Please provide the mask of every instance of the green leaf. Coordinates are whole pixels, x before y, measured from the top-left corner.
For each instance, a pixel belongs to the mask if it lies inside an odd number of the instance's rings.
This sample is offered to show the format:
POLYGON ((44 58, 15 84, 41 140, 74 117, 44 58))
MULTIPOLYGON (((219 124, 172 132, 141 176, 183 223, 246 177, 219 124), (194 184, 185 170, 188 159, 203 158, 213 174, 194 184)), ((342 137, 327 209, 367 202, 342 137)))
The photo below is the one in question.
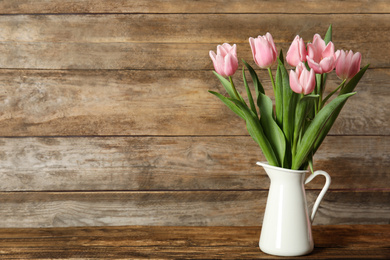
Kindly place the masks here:
MULTIPOLYGON (((213 71, 214 73, 220 81, 227 92, 231 98, 237 98, 234 91, 230 81, 225 78, 219 74, 217 72, 213 71)), ((242 99, 242 98, 238 92, 238 94, 240 99, 242 99)))
POLYGON ((258 97, 259 93, 261 93, 265 94, 264 88, 259 80, 257 75, 254 69, 244 60, 242 60, 244 64, 248 69, 252 78, 253 83, 255 88, 256 94, 256 98, 258 97))
POLYGON ((285 168, 290 168, 292 159, 291 156, 291 146, 293 137, 294 127, 294 121, 296 105, 299 98, 299 94, 293 92, 291 88, 290 88, 288 72, 280 59, 278 59, 278 63, 280 70, 282 81, 282 92, 283 108, 282 123, 283 121, 282 127, 286 140, 286 151, 285 160, 284 164, 285 168))
MULTIPOLYGON (((315 144, 313 150, 313 155, 317 151, 320 146, 332 127, 338 116, 346 102, 345 100, 336 110, 328 121, 327 121, 325 126, 315 144)), ((354 90, 356 86, 365 73, 369 66, 369 64, 368 64, 357 73, 340 91, 339 95, 350 93, 354 90)))
POLYGON ((314 173, 313 167, 314 169, 313 164, 313 160, 312 155, 308 160, 309 168, 310 166, 311 173, 314 173))
POLYGON ((251 92, 249 86, 248 86, 245 74, 245 71, 244 66, 242 70, 244 84, 247 92, 247 94, 249 101, 251 109, 256 115, 258 117, 257 111, 255 106, 251 92))
POLYGON ((332 42, 332 26, 331 23, 326 33, 324 38, 325 44, 328 44, 331 40, 332 42))
POLYGON ((315 102, 314 101, 319 98, 319 95, 315 95, 311 94, 305 96, 300 99, 297 105, 295 113, 294 130, 293 143, 292 150, 292 154, 295 155, 296 151, 296 146, 298 142, 299 137, 303 131, 302 127, 304 123, 308 116, 308 115, 312 108, 312 106, 315 102))
POLYGON ((282 76, 280 66, 280 64, 278 64, 277 70, 275 78, 275 89, 274 93, 275 97, 275 112, 277 124, 281 127, 283 127, 283 91, 282 76))
POLYGON ((275 121, 273 115, 273 107, 271 99, 267 96, 261 93, 260 93, 258 101, 259 110, 261 115, 260 122, 265 134, 271 145, 276 155, 279 162, 277 166, 282 167, 284 166, 284 159, 286 152, 286 141, 283 132, 275 121))
POLYGON ((338 107, 342 105, 344 101, 345 101, 351 96, 356 93, 350 93, 349 94, 345 94, 339 96, 333 100, 321 110, 319 112, 313 120, 303 136, 301 141, 297 147, 297 152, 293 160, 291 169, 299 169, 303 163, 307 160, 308 155, 312 152, 313 147, 317 139, 320 135, 327 121, 331 118, 332 114, 336 111, 338 107))
POLYGON ((229 108, 236 114, 241 117, 241 118, 245 120, 245 117, 243 112, 230 100, 224 96, 219 93, 212 91, 209 90, 210 93, 216 96, 229 108))
POLYGON ((277 158, 272 148, 272 147, 264 133, 259 120, 255 114, 245 105, 239 100, 231 99, 231 101, 235 103, 241 110, 244 114, 246 121, 247 130, 251 136, 256 142, 260 147, 265 157, 269 164, 274 166, 278 166, 277 158))
POLYGON ((321 94, 321 89, 322 79, 321 75, 323 74, 315 74, 316 78, 316 83, 315 94, 321 94))
POLYGON ((283 115, 283 131, 285 135, 287 142, 291 144, 291 141, 293 136, 295 111, 296 105, 299 95, 292 91, 289 84, 289 76, 287 71, 285 67, 280 59, 278 59, 278 66, 280 69, 282 81, 282 85, 283 115))
POLYGON ((280 50, 279 57, 279 59, 282 63, 284 66, 284 58, 282 50, 280 50))
POLYGON ((313 94, 309 94, 304 96, 299 100, 299 102, 301 101, 305 101, 305 102, 309 101, 313 101, 313 99, 318 99, 319 97, 319 95, 313 94))

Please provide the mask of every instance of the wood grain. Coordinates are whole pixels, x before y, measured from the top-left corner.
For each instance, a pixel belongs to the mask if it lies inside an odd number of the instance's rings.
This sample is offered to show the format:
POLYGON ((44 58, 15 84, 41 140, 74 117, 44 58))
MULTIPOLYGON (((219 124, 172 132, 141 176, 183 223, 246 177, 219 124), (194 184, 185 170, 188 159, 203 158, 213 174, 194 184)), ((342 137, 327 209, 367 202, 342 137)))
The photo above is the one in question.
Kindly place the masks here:
MULTIPOLYGON (((14 228, 12 229, 2 228, 0 234, 1 246, 5 247, 20 246, 19 242, 24 243, 24 246, 29 247, 42 246, 42 243, 48 247, 67 246, 76 246, 81 245, 89 247, 92 246, 124 246, 132 247, 141 246, 156 246, 160 247, 164 246, 177 247, 187 246, 210 247, 228 246, 235 247, 254 247, 258 246, 258 240, 262 226, 238 226, 224 227, 220 226, 206 227, 164 226, 155 227, 153 226, 116 226, 114 227, 101 227, 35 228, 14 228)), ((390 246, 390 225, 313 225, 312 231, 315 242, 316 248, 386 248, 390 246)))
MULTIPOLYGON (((53 259, 53 257, 63 259, 156 259, 282 259, 279 257, 263 254, 257 247, 233 247, 229 246, 213 247, 146 247, 142 246, 134 247, 85 247, 81 246, 60 248, 32 247, 27 248, 20 245, 18 248, 5 248, 4 255, 11 258, 22 259, 53 259)), ((315 250, 308 256, 303 259, 387 259, 390 253, 390 249, 386 248, 382 249, 373 248, 325 248, 327 249, 320 248, 315 250)))
POLYGON ((290 15, 286 20, 276 15, 266 14, 259 15, 249 14, 223 14, 219 15, 201 14, 184 14, 150 15, 140 14, 128 15, 115 14, 111 15, 30 15, 0 16, 0 51, 4 57, 0 62, 0 68, 69 69, 164 69, 195 70, 212 68, 208 52, 224 42, 237 43, 240 57, 250 61, 252 56, 248 42, 249 38, 271 31, 278 47, 286 52, 295 35, 299 34, 307 41, 311 41, 315 33, 325 34, 331 19, 334 30, 333 40, 337 49, 350 49, 361 52, 363 57, 362 64, 370 63, 372 67, 389 67, 389 60, 382 58, 390 55, 388 46, 390 15, 385 14, 317 15, 290 15), (358 34, 354 33, 364 26, 365 30, 358 34))
MULTIPOLYGON (((14 192, 0 193, 0 202, 2 206, 0 209, 1 227, 56 227, 79 226, 149 225, 154 226, 252 226, 261 224, 266 203, 268 191, 255 190, 245 191, 181 191, 169 192, 165 191, 143 192, 14 192)), ((389 224, 389 218, 390 208, 388 204, 390 197, 390 192, 386 191, 365 192, 337 191, 329 191, 322 202, 315 219, 314 224, 389 224)), ((308 190, 307 194, 309 206, 313 204, 319 191, 308 190)))
MULTIPOLYGON (((102 70, 120 70, 125 69, 136 70, 212 70, 212 63, 208 55, 210 50, 215 50, 218 44, 222 44, 223 42, 212 44, 182 43, 127 43, 123 42, 105 43, 30 43, 20 42, 14 43, 6 42, 0 43, 0 52, 4 54, 4 59, 0 60, 0 68, 17 69, 35 69, 46 70, 53 69, 57 70, 62 69, 73 70, 77 69, 102 70)), ((388 68, 389 64, 388 60, 382 57, 388 56, 386 43, 374 42, 368 47, 366 43, 354 42, 355 43, 337 46, 341 49, 350 49, 361 52, 363 56, 362 61, 363 66, 370 63, 372 68, 388 68), (385 45, 386 47, 383 52, 372 52, 372 49, 383 49, 385 45)), ((249 45, 245 43, 237 44, 239 50, 243 50, 240 55, 240 59, 244 59, 254 65, 249 45)), ((290 44, 285 43, 277 46, 286 51, 290 44)))
MULTIPOLYGON (((220 44, 227 40, 232 43, 244 43, 249 45, 247 38, 271 32, 276 44, 290 44, 298 33, 306 42, 312 41, 314 33, 320 33, 323 37, 331 22, 333 28, 332 39, 338 49, 339 45, 372 44, 376 42, 389 45, 386 40, 390 34, 389 29, 390 14, 346 14, 342 15, 334 14, 313 15, 309 14, 290 14, 283 18, 273 14, 222 14, 218 15, 208 14, 135 14, 65 15, 24 15, 0 16, 0 25, 2 29, 0 35, 2 42, 37 43, 169 43, 179 43, 220 44), (360 28, 364 24, 365 30, 358 34, 354 32, 360 28), (307 23, 309 19, 313 23, 307 23), (289 22, 294 19, 294 23, 289 22)), ((382 48, 381 54, 386 50, 382 48)))
MULTIPOLYGON (((158 259, 187 258, 200 259, 268 259, 279 258, 264 254, 258 249, 258 243, 261 227, 257 226, 251 227, 161 227, 139 226, 128 226, 124 227, 101 227, 26 229, 0 229, 0 255, 9 258, 39 259, 44 258, 54 259, 59 257, 76 259, 80 258, 119 259, 137 258, 158 259)), ((390 230, 389 225, 338 225, 336 226, 313 226, 313 235, 315 242, 314 252, 302 258, 310 259, 349 258, 367 258, 371 259, 386 258, 390 252, 390 230)))
MULTIPOLYGON (((265 160, 258 146, 249 136, 224 137, 99 137, 45 138, 0 138, 0 191, 24 191, 121 190, 238 190, 269 189, 269 180, 262 168, 256 165, 256 161, 265 160)), ((372 191, 388 189, 389 177, 386 173, 390 165, 389 149, 390 137, 364 137, 328 136, 313 160, 315 168, 327 171, 333 179, 331 189, 372 191)), ((323 178, 316 178, 313 182, 307 185, 307 189, 321 189, 324 183, 323 178)))
POLYGON ((174 0, 159 0, 155 1, 141 0, 127 0, 123 1, 107 0, 82 1, 78 0, 69 0, 65 1, 55 0, 48 1, 42 0, 14 0, 12 1, 1 1, 0 6, 1 14, 39 13, 139 13, 277 13, 362 13, 389 13, 390 9, 386 0, 366 1, 353 0, 341 1, 333 0, 323 1, 325 0, 318 1, 300 0, 294 1, 294 4, 288 4, 284 1, 263 1, 249 0, 244 3, 238 0, 218 0, 214 1, 202 0, 198 1, 184 0, 180 1, 174 0))
MULTIPOLYGON (((208 93, 208 89, 225 93, 221 85, 211 71, 190 71, 182 72, 169 70, 135 71, 113 71, 91 70, 85 71, 63 70, 59 71, 53 70, 44 71, 38 70, 0 70, 0 100, 0 130, 1 136, 56 136, 79 135, 214 135, 247 135, 244 122, 215 97, 208 93)), ((368 70, 356 89, 359 93, 349 100, 332 129, 331 134, 346 135, 390 135, 390 113, 387 104, 390 96, 389 69, 368 70)), ((268 94, 272 97, 271 84, 265 71, 258 71, 268 94)), ((326 89, 327 93, 341 83, 332 72, 326 89)), ((241 75, 234 76, 238 90, 245 95, 241 75)))

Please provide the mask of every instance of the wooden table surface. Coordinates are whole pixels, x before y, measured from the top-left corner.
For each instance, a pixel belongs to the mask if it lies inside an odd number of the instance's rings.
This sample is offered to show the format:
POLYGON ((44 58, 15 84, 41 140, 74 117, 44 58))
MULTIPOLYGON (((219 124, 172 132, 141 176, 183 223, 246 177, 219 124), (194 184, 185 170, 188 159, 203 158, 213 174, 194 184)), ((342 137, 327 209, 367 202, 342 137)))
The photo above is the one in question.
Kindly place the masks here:
MULTIPOLYGON (((257 246, 260 233, 260 227, 179 227, 157 226, 126 226, 122 227, 82 227, 60 228, 38 228, 0 229, 0 259, 137 259, 141 258, 154 259, 207 259, 257 259, 278 258, 262 253, 257 246)), ((313 234, 315 241, 315 249, 311 254, 303 257, 309 259, 331 259, 336 258, 355 259, 359 258, 370 259, 390 259, 390 225, 333 225, 331 226, 313 226, 313 234)))

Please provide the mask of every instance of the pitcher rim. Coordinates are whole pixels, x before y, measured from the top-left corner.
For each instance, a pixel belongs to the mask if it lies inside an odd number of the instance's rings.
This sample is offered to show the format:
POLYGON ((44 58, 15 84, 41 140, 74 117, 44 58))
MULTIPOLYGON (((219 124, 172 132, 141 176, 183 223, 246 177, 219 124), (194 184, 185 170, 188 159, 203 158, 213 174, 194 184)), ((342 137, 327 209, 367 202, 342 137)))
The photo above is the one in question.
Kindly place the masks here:
POLYGON ((269 163, 267 162, 257 162, 256 164, 265 168, 277 169, 278 170, 285 171, 291 173, 300 174, 310 172, 307 170, 294 170, 280 167, 276 166, 269 165, 269 163))

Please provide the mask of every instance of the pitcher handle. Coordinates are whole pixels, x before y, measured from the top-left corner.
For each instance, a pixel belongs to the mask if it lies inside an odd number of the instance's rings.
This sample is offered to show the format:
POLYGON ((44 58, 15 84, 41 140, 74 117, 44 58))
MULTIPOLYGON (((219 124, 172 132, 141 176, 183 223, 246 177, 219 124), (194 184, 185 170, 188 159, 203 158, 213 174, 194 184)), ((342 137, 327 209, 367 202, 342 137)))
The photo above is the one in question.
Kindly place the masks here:
POLYGON ((324 172, 326 171, 317 170, 306 179, 305 184, 306 184, 313 180, 316 176, 321 175, 325 176, 326 180, 325 184, 317 198, 315 202, 312 210, 311 219, 311 223, 312 223, 316 214, 318 208, 321 201, 328 189, 331 183, 331 178, 328 173, 324 172))

